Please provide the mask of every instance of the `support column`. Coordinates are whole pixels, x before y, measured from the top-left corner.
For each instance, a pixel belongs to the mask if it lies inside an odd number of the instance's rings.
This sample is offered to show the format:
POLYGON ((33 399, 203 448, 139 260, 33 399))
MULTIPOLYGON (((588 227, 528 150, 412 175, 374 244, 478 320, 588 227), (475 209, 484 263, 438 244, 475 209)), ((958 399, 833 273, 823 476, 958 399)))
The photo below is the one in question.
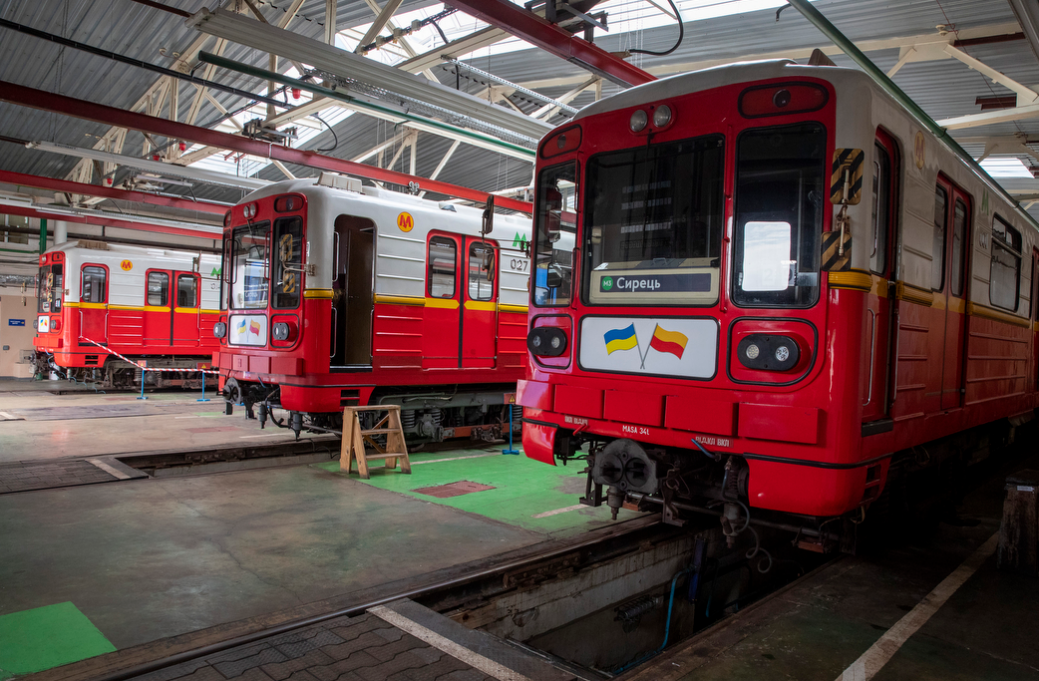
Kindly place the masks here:
POLYGON ((54 246, 67 242, 67 235, 68 233, 67 222, 59 220, 54 220, 54 246))
POLYGON ((41 255, 47 250, 47 220, 41 217, 40 222, 39 247, 39 252, 41 255))
POLYGON ((336 18, 337 0, 326 0, 326 5, 324 35, 325 43, 330 45, 335 46, 336 25, 337 23, 336 18))

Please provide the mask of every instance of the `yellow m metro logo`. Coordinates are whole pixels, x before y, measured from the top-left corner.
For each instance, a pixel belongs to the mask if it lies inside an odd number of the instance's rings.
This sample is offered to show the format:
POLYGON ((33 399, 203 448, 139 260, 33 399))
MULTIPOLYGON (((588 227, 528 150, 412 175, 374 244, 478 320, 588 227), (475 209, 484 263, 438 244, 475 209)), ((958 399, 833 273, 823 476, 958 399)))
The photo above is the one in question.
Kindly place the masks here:
POLYGON ((414 220, 410 213, 403 212, 398 215, 397 221, 397 225, 402 232, 410 232, 414 227, 414 220))

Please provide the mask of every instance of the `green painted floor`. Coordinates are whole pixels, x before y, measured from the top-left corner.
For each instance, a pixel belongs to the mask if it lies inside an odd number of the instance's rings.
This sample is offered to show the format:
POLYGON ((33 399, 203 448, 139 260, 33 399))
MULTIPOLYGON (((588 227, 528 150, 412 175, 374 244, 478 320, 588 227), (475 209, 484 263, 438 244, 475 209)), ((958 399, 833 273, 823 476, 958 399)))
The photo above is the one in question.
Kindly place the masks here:
POLYGON ((0 679, 38 672, 117 650, 78 608, 69 601, 0 616, 0 679))
MULTIPOLYGON (((583 461, 566 466, 551 466, 525 457, 521 452, 519 456, 502 455, 499 448, 471 449, 411 455, 412 473, 408 475, 387 469, 378 462, 371 469, 371 480, 361 481, 355 470, 349 477, 381 489, 402 493, 418 499, 447 506, 502 522, 506 524, 556 536, 565 536, 611 522, 607 506, 592 508, 579 505, 578 498, 584 495, 586 478, 583 461), (415 490, 457 483, 463 481, 485 485, 495 488, 447 498, 438 498, 415 490)), ((314 465, 325 470, 346 476, 337 461, 314 465)), ((633 518, 637 513, 622 509, 617 520, 633 518)))

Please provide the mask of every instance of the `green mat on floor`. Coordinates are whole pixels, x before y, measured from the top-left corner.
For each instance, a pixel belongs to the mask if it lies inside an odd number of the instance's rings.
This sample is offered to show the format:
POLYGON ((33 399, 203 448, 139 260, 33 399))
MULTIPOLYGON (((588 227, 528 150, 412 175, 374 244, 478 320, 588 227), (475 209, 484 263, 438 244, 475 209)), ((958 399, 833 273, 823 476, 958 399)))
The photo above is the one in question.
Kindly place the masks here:
POLYGON ((42 671, 117 650, 73 603, 65 602, 0 616, 0 679, 42 671))
MULTIPOLYGON (((578 498, 584 495, 585 475, 581 472, 587 467, 584 462, 573 462, 568 466, 551 466, 525 457, 501 455, 499 447, 493 450, 481 449, 457 450, 411 455, 412 475, 401 474, 400 469, 386 471, 381 461, 372 463, 370 480, 360 480, 355 471, 350 478, 379 488, 402 493, 427 501, 452 507, 516 526, 544 533, 551 533, 583 530, 610 523, 610 509, 604 505, 598 508, 579 506, 578 498), (414 491, 465 481, 495 488, 447 498, 439 498, 414 491)), ((315 466, 342 475, 337 460, 315 466)), ((622 509, 618 520, 634 517, 635 513, 622 509)))

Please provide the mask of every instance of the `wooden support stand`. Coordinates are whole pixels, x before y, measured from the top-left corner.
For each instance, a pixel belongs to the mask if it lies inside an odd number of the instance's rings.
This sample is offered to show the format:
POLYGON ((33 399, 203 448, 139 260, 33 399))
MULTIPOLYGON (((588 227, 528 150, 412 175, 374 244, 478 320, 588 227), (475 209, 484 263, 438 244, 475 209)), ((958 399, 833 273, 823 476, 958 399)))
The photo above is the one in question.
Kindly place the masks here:
POLYGON ((342 447, 340 462, 340 469, 352 473, 352 463, 356 458, 359 476, 364 479, 370 479, 368 461, 383 459, 387 469, 395 469, 399 458, 402 473, 411 474, 411 467, 401 422, 400 407, 396 405, 382 405, 380 406, 353 406, 344 408, 342 447), (359 416, 360 412, 386 412, 373 428, 365 430, 361 426, 359 416), (386 434, 385 449, 373 440, 372 436, 386 434), (375 452, 369 453, 365 445, 369 445, 375 452))
POLYGON ((1000 569, 1033 577, 1039 576, 1039 488, 1039 471, 1026 470, 1007 477, 1006 494, 1000 531, 996 566, 1000 569))

